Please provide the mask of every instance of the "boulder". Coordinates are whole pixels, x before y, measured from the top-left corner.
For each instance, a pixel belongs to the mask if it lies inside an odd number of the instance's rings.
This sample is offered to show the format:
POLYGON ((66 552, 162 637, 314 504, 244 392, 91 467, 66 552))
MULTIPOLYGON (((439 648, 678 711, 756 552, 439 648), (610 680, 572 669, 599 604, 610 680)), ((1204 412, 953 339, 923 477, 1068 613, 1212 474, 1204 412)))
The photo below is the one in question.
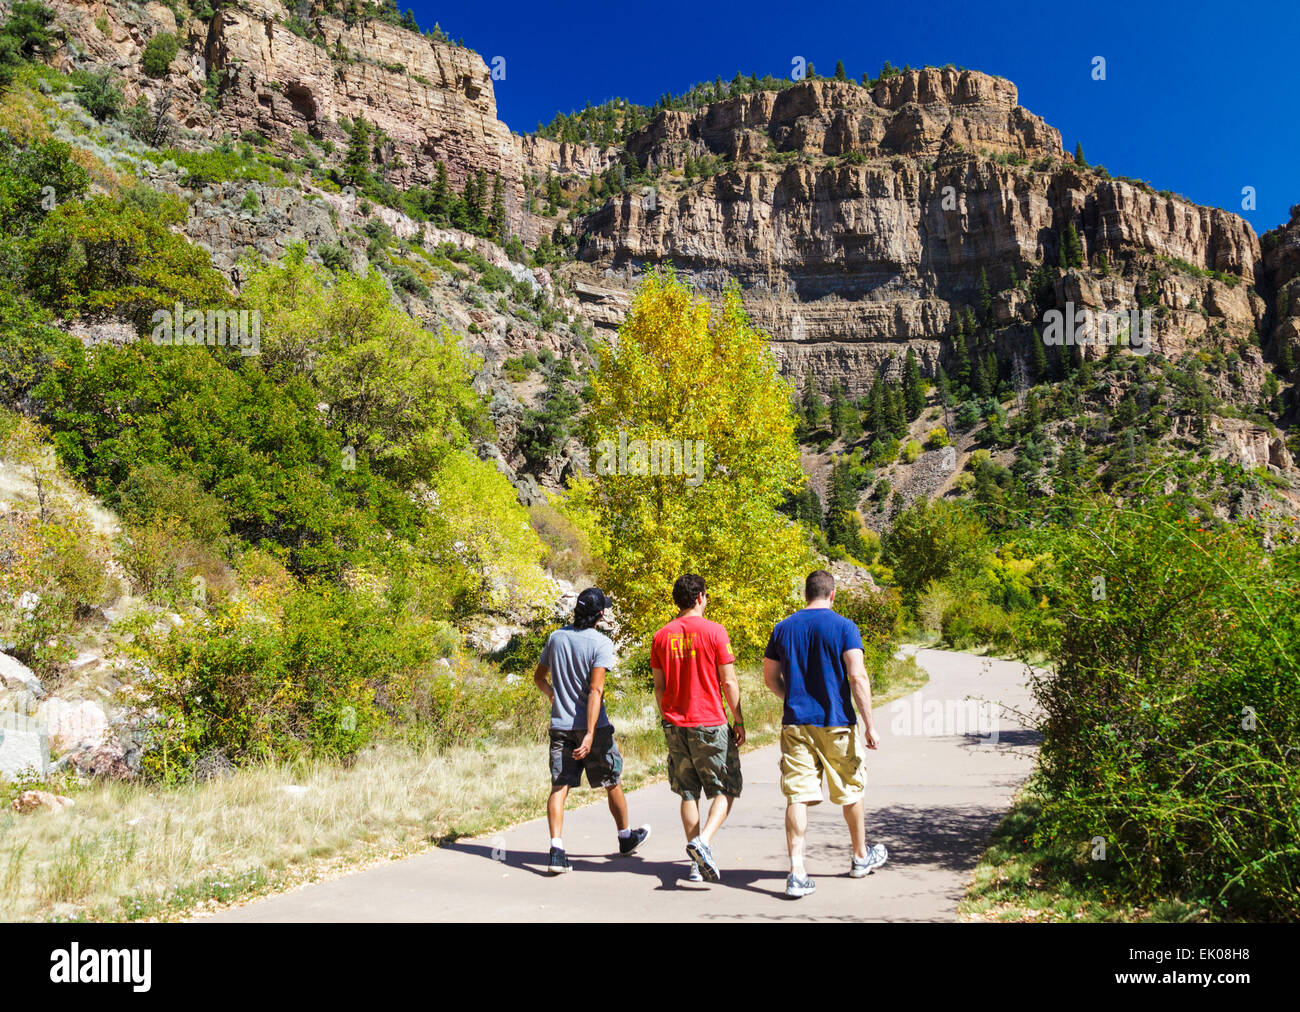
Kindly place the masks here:
POLYGON ((38 678, 28 667, 9 655, 0 652, 0 685, 13 690, 19 690, 26 689, 38 698, 44 697, 44 690, 38 678))
POLYGON ((11 809, 19 814, 32 814, 37 812, 46 811, 55 813, 74 806, 75 802, 70 798, 44 791, 32 790, 21 793, 11 804, 11 809))
POLYGON ((132 778, 136 772, 132 767, 122 746, 117 741, 110 741, 95 747, 84 748, 71 753, 66 758, 67 766, 83 777, 124 780, 132 778))
POLYGON ((49 769, 49 740, 44 727, 37 721, 22 714, 11 712, 0 712, 0 778, 13 781, 34 775, 43 780, 49 769))
POLYGON ((38 706, 37 717, 46 724, 51 747, 58 753, 97 748, 106 743, 108 731, 108 720, 103 707, 93 701, 80 701, 70 702, 57 697, 51 697, 38 706))

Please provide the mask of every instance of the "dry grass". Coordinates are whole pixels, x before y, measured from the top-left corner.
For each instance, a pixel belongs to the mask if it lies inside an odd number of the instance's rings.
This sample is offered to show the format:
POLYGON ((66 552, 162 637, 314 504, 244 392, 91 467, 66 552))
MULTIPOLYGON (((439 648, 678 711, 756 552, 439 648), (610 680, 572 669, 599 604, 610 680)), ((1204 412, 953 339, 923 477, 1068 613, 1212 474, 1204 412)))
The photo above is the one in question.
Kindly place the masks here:
MULTIPOLYGON (((541 728, 535 740, 483 743, 474 747, 419 751, 388 742, 366 750, 350 768, 327 762, 242 769, 223 779, 169 789, 139 784, 97 784, 75 793, 76 807, 56 815, 21 816, 0 812, 0 920, 69 920, 172 919, 414 853, 460 835, 480 835, 541 814, 550 787, 541 728)), ((664 776, 663 741, 652 697, 646 690, 622 685, 611 705, 629 790, 664 776)), ((750 749, 773 742, 780 725, 779 704, 763 687, 756 669, 741 673, 750 749)), ((882 703, 915 690, 925 678, 910 661, 893 663, 876 696, 882 703)), ((573 807, 603 799, 603 792, 582 790, 571 793, 573 807)))

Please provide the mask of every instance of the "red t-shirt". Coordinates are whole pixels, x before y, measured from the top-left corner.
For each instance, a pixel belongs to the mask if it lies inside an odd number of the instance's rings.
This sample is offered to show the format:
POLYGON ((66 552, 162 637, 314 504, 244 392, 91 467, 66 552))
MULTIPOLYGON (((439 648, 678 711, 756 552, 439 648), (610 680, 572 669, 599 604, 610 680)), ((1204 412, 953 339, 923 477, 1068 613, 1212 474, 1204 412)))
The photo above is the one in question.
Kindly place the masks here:
POLYGON ((735 661, 729 642, 729 635, 723 626, 699 616, 688 616, 672 620, 654 635, 651 653, 651 667, 664 671, 665 685, 662 707, 665 720, 678 727, 717 726, 727 723, 718 673, 719 666, 735 661))

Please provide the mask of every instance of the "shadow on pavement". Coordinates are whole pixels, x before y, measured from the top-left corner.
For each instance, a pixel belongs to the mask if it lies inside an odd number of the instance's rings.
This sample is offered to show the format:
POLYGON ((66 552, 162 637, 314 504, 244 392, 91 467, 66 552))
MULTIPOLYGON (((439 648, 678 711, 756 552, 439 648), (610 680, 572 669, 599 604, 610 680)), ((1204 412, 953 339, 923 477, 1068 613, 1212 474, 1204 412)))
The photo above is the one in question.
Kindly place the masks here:
MULTIPOLYGON (((660 881, 657 890, 688 890, 733 888, 756 892, 765 895, 774 895, 773 889, 759 888, 754 884, 764 880, 777 883, 782 899, 786 873, 769 870, 722 868, 722 881, 716 884, 687 882, 685 877, 688 861, 685 857, 678 861, 663 861, 647 860, 636 854, 629 857, 613 854, 578 854, 570 850, 568 856, 573 867, 571 874, 622 872, 647 874, 658 877, 660 881)), ((552 877, 547 870, 550 852, 509 850, 478 843, 455 842, 442 849, 496 861, 507 868, 518 869, 545 878, 552 877)))

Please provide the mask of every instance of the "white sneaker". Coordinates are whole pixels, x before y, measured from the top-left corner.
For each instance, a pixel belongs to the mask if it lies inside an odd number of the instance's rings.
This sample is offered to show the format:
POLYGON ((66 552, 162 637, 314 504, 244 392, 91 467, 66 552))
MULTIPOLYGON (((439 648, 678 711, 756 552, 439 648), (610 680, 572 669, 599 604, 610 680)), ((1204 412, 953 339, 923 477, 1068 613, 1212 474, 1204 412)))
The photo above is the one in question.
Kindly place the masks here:
POLYGON ((887 848, 882 844, 877 844, 870 847, 866 858, 860 858, 853 856, 849 875, 853 878, 861 878, 867 876, 887 861, 888 855, 887 848))

